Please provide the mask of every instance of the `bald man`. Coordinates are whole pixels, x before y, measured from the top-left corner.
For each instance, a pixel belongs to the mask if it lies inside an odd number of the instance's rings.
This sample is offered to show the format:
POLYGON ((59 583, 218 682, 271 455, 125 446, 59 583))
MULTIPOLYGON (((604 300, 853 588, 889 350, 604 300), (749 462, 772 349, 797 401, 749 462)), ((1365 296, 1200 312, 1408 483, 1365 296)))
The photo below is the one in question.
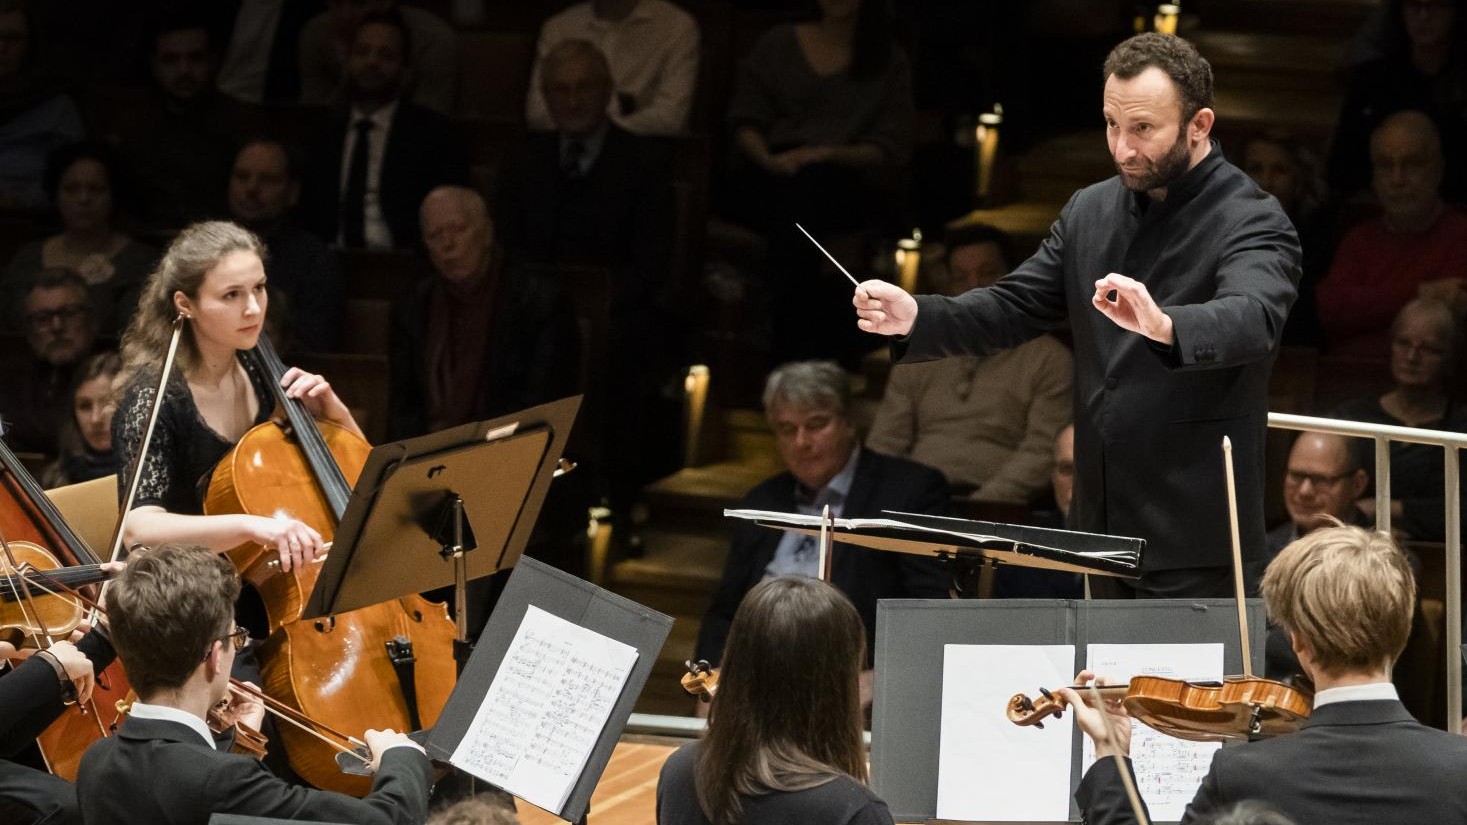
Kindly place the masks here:
POLYGON ((1439 193, 1444 166, 1440 136, 1430 118, 1418 111, 1403 111, 1387 117, 1371 135, 1372 186, 1382 209, 1380 216, 1359 224, 1344 235, 1329 273, 1318 287, 1318 311, 1333 353, 1384 358, 1389 352, 1390 325, 1397 311, 1421 292, 1452 302, 1463 293, 1463 276, 1467 271, 1467 213, 1444 203, 1439 193))
POLYGON ((1290 452, 1284 482, 1284 502, 1291 519, 1268 533, 1268 545, 1271 556, 1296 539, 1316 529, 1330 525, 1330 516, 1348 525, 1368 526, 1371 521, 1356 504, 1369 486, 1370 478, 1351 439, 1338 435, 1305 431, 1296 440, 1290 452))
POLYGON ((572 306, 554 283, 533 269, 510 265, 496 248, 494 226, 481 195, 467 188, 446 186, 433 189, 420 204, 420 224, 426 252, 435 274, 415 284, 407 298, 396 303, 390 351, 391 371, 390 431, 394 438, 417 435, 514 411, 575 393, 578 386, 579 341, 572 306))

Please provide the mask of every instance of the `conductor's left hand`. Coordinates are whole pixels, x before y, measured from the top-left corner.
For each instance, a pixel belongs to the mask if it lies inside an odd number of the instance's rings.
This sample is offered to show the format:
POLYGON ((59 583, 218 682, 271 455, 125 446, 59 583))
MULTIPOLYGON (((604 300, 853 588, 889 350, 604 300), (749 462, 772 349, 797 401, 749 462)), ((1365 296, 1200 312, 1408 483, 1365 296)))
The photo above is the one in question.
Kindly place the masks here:
POLYGON ((280 383, 287 397, 299 399, 312 416, 320 420, 329 421, 360 433, 360 429, 356 424, 349 410, 336 394, 324 377, 318 374, 309 373, 297 367, 291 367, 282 377, 280 383))
POLYGON ((1173 326, 1171 318, 1161 310, 1149 293, 1145 285, 1129 277, 1114 272, 1095 282, 1095 293, 1092 299, 1093 306, 1119 326, 1168 346, 1173 344, 1173 326))
POLYGON ((869 280, 862 283, 856 288, 852 302, 857 311, 859 328, 866 332, 882 335, 905 336, 910 332, 914 324, 918 309, 915 299, 900 287, 880 280, 869 280))

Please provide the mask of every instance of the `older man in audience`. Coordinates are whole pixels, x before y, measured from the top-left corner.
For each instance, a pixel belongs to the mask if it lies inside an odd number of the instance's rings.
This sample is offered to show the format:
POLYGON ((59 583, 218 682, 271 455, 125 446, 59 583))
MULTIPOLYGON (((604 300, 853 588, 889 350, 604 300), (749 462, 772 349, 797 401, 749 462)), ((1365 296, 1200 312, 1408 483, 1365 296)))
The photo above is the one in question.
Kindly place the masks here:
POLYGON ((4 436, 6 444, 16 451, 55 454, 60 426, 71 414, 70 384, 74 368, 93 351, 96 341, 96 323, 86 282, 75 271, 62 269, 44 269, 24 298, 24 319, 28 349, 19 359, 6 363, 0 381, 0 418, 5 421, 4 436))
MULTIPOLYGON (((941 473, 926 466, 861 448, 850 414, 849 376, 832 361, 804 361, 781 366, 768 376, 762 402, 786 470, 753 488, 739 506, 752 509, 819 514, 827 504, 838 517, 874 517, 887 510, 943 515, 949 491, 941 473)), ((735 525, 725 571, 699 632, 696 657, 716 664, 721 657, 730 623, 744 595, 764 578, 793 574, 814 577, 819 574, 816 542, 812 537, 770 530, 745 521, 735 525)), ((865 622, 869 651, 873 651, 877 601, 886 598, 946 598, 952 576, 941 562, 928 558, 840 544, 833 547, 830 581, 850 598, 865 622)))
POLYGON ((526 103, 526 120, 532 129, 550 129, 554 126, 540 82, 541 67, 539 61, 563 40, 577 38, 593 43, 607 56, 615 88, 609 115, 619 126, 635 134, 670 135, 686 131, 694 99, 699 62, 699 27, 692 15, 667 0, 588 0, 575 4, 548 19, 541 28, 537 49, 538 56, 526 103))
POLYGON ((439 185, 468 183, 467 156, 446 117, 403 98, 408 66, 409 36, 405 19, 394 11, 364 16, 356 29, 346 61, 346 106, 315 142, 306 194, 310 224, 319 236, 346 248, 413 249, 420 243, 417 210, 427 193, 439 185))
POLYGON ((268 137, 248 141, 237 153, 228 186, 228 205, 232 219, 259 234, 269 251, 265 264, 272 300, 270 306, 272 321, 280 319, 289 340, 307 350, 321 352, 337 350, 345 307, 345 285, 336 253, 314 235, 288 221, 300 198, 301 188, 298 165, 286 144, 268 137))
POLYGON ((1318 528, 1330 526, 1333 519, 1348 525, 1370 526, 1374 521, 1356 505, 1370 485, 1370 477, 1361 459, 1362 442, 1329 433, 1305 432, 1298 436, 1290 452, 1284 482, 1284 501, 1290 519, 1268 533, 1268 547, 1270 557, 1294 540, 1318 528))
MULTIPOLYGON (((1024 504, 1046 491, 1056 433, 1071 419, 1072 360, 1069 351, 1051 335, 1042 335, 1015 348, 987 356, 963 356, 894 366, 866 443, 874 451, 911 459, 941 470, 955 490, 980 500, 1024 504)), ((948 295, 959 295, 973 288, 989 286, 1008 272, 1007 235, 984 224, 957 228, 948 238, 948 295)))
POLYGON ((1371 153, 1374 189, 1383 214, 1352 229, 1342 240, 1330 271, 1318 286, 1318 311, 1333 351, 1341 354, 1374 356, 1387 350, 1393 316, 1418 293, 1461 304, 1467 267, 1467 213, 1444 203, 1439 193, 1444 170, 1440 137, 1430 118, 1415 110, 1390 115, 1371 135, 1371 153))

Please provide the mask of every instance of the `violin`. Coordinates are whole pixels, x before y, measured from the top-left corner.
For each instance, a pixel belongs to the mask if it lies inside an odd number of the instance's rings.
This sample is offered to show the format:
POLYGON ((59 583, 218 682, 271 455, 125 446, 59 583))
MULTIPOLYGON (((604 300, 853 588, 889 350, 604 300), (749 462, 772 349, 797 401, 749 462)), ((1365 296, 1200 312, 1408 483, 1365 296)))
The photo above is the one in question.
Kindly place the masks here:
POLYGON ((67 595, 70 590, 104 581, 111 575, 98 564, 65 567, 47 550, 29 542, 6 542, 5 555, 0 561, 0 597, 0 641, 7 642, 16 648, 40 648, 52 641, 66 640, 84 620, 85 609, 78 599, 67 595))
POLYGON ((688 659, 685 663, 688 672, 683 675, 680 680, 682 688, 691 695, 698 696, 701 702, 711 702, 717 690, 719 674, 717 670, 711 667, 706 660, 693 661, 688 659))
MULTIPOLYGON (((1102 698, 1120 698, 1129 716, 1162 733, 1190 741, 1215 742, 1266 737, 1292 732, 1309 716, 1313 694, 1264 677, 1229 677, 1219 684, 1140 675, 1127 684, 1096 687, 1102 698)), ((1007 718, 1016 725, 1042 728, 1044 719, 1060 717, 1069 704, 1063 696, 1040 687, 1040 699, 1031 699, 1021 692, 1010 699, 1006 711, 1007 718)), ((1089 686, 1073 687, 1082 696, 1088 696, 1089 686)))

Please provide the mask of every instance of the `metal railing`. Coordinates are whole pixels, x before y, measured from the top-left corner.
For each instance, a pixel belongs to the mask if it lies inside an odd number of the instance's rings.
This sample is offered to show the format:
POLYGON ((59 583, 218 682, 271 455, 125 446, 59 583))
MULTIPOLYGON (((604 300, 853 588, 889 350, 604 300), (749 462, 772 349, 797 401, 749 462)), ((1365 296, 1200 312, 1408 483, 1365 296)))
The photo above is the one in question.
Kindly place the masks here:
POLYGON ((1328 433, 1373 439, 1375 452, 1376 528, 1390 531, 1391 509, 1389 444, 1394 441, 1440 447, 1444 452, 1445 547, 1445 632, 1447 695, 1447 723, 1449 732, 1460 733, 1462 724, 1461 577, 1460 449, 1467 448, 1467 434, 1271 412, 1268 417, 1268 425, 1274 428, 1328 433))

